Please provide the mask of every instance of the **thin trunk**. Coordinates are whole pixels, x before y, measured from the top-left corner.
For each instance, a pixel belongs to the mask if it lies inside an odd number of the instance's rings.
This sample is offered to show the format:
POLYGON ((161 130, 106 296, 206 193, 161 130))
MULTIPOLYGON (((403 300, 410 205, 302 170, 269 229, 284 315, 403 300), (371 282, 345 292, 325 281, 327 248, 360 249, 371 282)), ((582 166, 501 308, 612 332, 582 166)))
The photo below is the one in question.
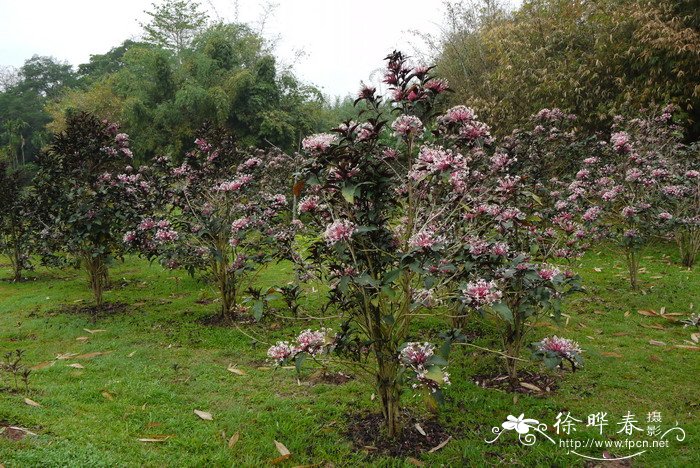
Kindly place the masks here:
POLYGON ((400 435, 401 431, 401 427, 399 418, 400 404, 400 391, 397 380, 398 374, 398 369, 396 361, 392 356, 387 356, 388 350, 383 350, 378 347, 375 352, 377 359, 378 366, 377 379, 377 388, 382 405, 382 412, 386 426, 387 432, 389 438, 394 438, 400 435))
POLYGON ((631 286, 634 291, 639 289, 638 279, 639 267, 639 250, 634 248, 626 248, 626 256, 629 273, 629 277, 631 286))
POLYGON ((692 268, 693 267, 700 252, 700 228, 696 227, 689 227, 685 228, 682 228, 677 231, 675 236, 679 251, 682 265, 688 268, 692 268))
POLYGON ((105 278, 107 278, 107 268, 105 260, 103 256, 100 255, 96 257, 90 256, 85 257, 85 266, 87 270, 91 289, 92 290, 96 305, 98 309, 102 307, 103 303, 103 294, 105 286, 105 278))

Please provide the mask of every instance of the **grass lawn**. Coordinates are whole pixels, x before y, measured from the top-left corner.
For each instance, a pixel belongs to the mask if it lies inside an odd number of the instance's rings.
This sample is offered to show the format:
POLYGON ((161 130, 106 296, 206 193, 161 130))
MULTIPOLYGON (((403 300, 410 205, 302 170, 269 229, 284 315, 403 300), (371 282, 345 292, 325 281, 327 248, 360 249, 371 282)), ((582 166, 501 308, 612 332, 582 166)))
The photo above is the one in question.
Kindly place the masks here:
MULTIPOLYGON (((13 392, 14 384, 5 373, 0 384, 0 420, 3 426, 21 426, 37 434, 17 440, 0 435, 0 461, 6 466, 266 466, 279 456, 274 440, 283 443, 293 455, 278 465, 347 465, 414 466, 415 460, 377 456, 371 449, 355 449, 345 436, 348 414, 379 409, 371 383, 358 377, 342 385, 310 384, 304 376, 298 382, 295 370, 269 368, 264 361, 267 343, 290 337, 311 324, 269 318, 260 324, 227 328, 203 325, 198 320, 216 311, 211 289, 181 272, 171 272, 131 257, 111 271, 114 288, 106 293, 105 300, 129 303, 125 312, 92 320, 86 315, 61 312, 62 307, 90 299, 82 271, 37 269, 33 281, 17 284, 0 282, 0 351, 24 349, 27 364, 40 367, 31 374, 29 391, 13 392), (199 419, 193 410, 210 412, 214 420, 199 419), (240 440, 230 449, 226 441, 237 431, 240 440), (226 370, 231 363, 246 374, 240 376, 226 370), (171 435, 161 442, 143 442, 138 439, 157 439, 171 435), (25 396, 42 406, 25 405, 25 396), (68 353, 77 354, 67 359, 55 359, 68 353)), ((579 267, 589 293, 572 298, 564 312, 568 316, 560 326, 539 321, 531 341, 553 334, 575 339, 585 348, 585 369, 565 375, 556 391, 546 396, 520 395, 476 387, 471 376, 498 371, 498 356, 461 345, 451 357, 452 383, 438 419, 453 437, 442 449, 415 457, 427 465, 461 465, 582 466, 587 462, 540 437, 531 448, 518 443, 515 431, 507 432, 491 446, 483 440, 494 438, 491 428, 520 413, 548 424, 550 437, 559 437, 551 428, 558 413, 567 411, 581 421, 571 439, 624 440, 617 424, 628 411, 636 415, 637 425, 646 430, 648 412, 659 411, 663 431, 677 424, 687 432, 683 443, 670 436, 669 448, 651 448, 631 461, 632 466, 700 466, 700 401, 699 397, 700 351, 674 345, 689 345, 691 330, 671 321, 637 313, 646 309, 687 314, 692 306, 700 307, 700 268, 689 272, 676 264, 677 254, 672 246, 658 245, 644 252, 641 293, 632 293, 626 281, 623 257, 607 247, 589 252, 579 267), (585 427, 588 414, 607 412, 609 425, 601 437, 597 428, 585 427)), ((477 345, 492 348, 498 345, 493 325, 475 317, 469 326, 477 345)), ((260 286, 286 281, 288 270, 273 265, 260 276, 260 286)), ((644 449, 611 448, 577 452, 600 457, 603 450, 622 457, 644 449)), ((441 320, 429 319, 420 325, 437 333, 446 328, 441 320)), ((322 298, 308 290, 307 310, 315 311, 322 298)), ((406 394, 405 404, 423 412, 421 401, 406 394)), ((636 433, 635 440, 652 440, 644 434, 636 433)), ((0 277, 10 275, 4 267, 0 277)))

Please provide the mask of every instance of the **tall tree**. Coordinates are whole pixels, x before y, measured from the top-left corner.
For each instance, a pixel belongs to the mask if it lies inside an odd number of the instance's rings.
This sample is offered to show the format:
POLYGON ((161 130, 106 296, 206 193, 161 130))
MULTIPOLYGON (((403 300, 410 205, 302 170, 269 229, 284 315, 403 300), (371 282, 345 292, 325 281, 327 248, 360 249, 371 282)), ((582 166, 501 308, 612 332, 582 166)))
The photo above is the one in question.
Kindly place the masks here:
POLYGON ((170 50, 179 56, 182 51, 189 47, 194 37, 206 24, 208 17, 206 13, 202 11, 199 3, 191 0, 165 0, 160 4, 152 4, 153 10, 145 12, 151 19, 149 23, 142 25, 146 33, 144 39, 149 42, 159 45, 164 48, 170 50))

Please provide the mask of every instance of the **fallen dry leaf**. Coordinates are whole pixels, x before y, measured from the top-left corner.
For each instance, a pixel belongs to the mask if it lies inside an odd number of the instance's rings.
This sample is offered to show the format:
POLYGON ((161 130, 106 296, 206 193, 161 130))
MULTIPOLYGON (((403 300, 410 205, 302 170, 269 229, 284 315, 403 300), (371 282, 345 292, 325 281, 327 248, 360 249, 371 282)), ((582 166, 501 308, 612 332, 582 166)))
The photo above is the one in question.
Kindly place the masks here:
POLYGON ((627 311, 624 313, 624 317, 629 317, 631 313, 629 312, 631 311, 627 311))
POLYGON ((31 366, 31 370, 40 370, 54 365, 55 361, 47 361, 40 363, 32 367, 31 366))
POLYGON ((233 364, 230 364, 227 369, 230 372, 237 375, 241 376, 246 375, 246 372, 236 368, 233 364))
POLYGON ((602 268, 596 267, 592 269, 596 272, 602 272, 602 268))
POLYGON ((89 340, 89 337, 85 336, 80 336, 76 338, 76 342, 77 341, 85 342, 89 340))
POLYGON ((277 449, 281 456, 276 458, 271 461, 272 464, 277 464, 290 458, 291 456, 291 452, 287 449, 285 445, 275 440, 274 439, 274 443, 277 449))
POLYGON ((695 333, 691 334, 691 340, 696 343, 700 342, 700 333, 695 333))
POLYGON ((233 448, 236 444, 238 441, 240 437, 240 433, 239 432, 235 432, 231 437, 228 442, 228 448, 233 448))
POLYGON ((69 367, 79 369, 85 369, 83 368, 85 367, 78 363, 73 363, 66 366, 69 367))
POLYGON ((104 332, 108 331, 107 330, 103 329, 89 330, 91 329, 82 329, 86 332, 90 334, 94 334, 104 332))
POLYGON ((274 443, 277 449, 281 456, 290 456, 291 452, 289 451, 285 445, 275 440, 274 439, 274 443))
POLYGON ((427 435, 423 428, 419 425, 421 424, 416 423, 415 426, 416 430, 422 435, 426 437, 427 437, 427 435))
POLYGON ((445 446, 446 446, 448 442, 452 439, 452 436, 449 436, 446 440, 442 442, 438 445, 429 450, 428 453, 433 453, 441 449, 445 446))
POLYGON ((77 355, 74 356, 74 359, 88 359, 110 353, 110 351, 106 351, 108 352, 95 352, 77 355))
POLYGON ((75 356, 77 356, 77 354, 75 353, 66 353, 62 354, 59 354, 56 356, 56 360, 65 360, 70 359, 75 356))
POLYGON ((524 388, 534 391, 538 392, 542 392, 542 390, 538 387, 534 385, 527 382, 520 382, 520 385, 524 388))
POLYGON ((666 343, 661 341, 653 340, 651 340, 650 339, 649 344, 656 346, 666 346, 666 343))
POLYGON ((136 351, 134 351, 130 353, 127 357, 131 358, 132 357, 136 354, 136 351))
POLYGON ((39 403, 35 401, 25 397, 24 399, 24 403, 30 406, 37 407, 41 407, 43 406, 39 403))
POLYGON ((675 345, 676 349, 677 348, 700 351, 700 346, 682 345, 675 345))
POLYGON ((163 442, 175 436, 173 435, 175 434, 166 434, 164 435, 154 435, 147 437, 138 439, 139 442, 150 443, 154 443, 163 442))
POLYGON ((621 358, 624 357, 620 354, 615 352, 602 352, 601 355, 607 357, 621 358))
POLYGON ((617 337, 627 336, 628 334, 624 332, 618 332, 611 335, 617 337))
POLYGON ((650 329, 662 330, 666 330, 664 329, 666 328, 659 324, 653 324, 649 325, 641 324, 642 327, 650 329))
POLYGON ((213 420, 213 416, 210 413, 198 410, 195 409, 194 412, 197 416, 204 420, 213 420))
POLYGON ((114 399, 113 395, 106 391, 104 391, 101 393, 104 398, 111 401, 114 399))
POLYGON ((658 362, 662 362, 662 359, 659 357, 655 355, 650 355, 649 358, 651 361, 658 362))
POLYGON ((658 316, 659 314, 653 310, 647 309, 643 310, 638 310, 637 313, 641 315, 648 316, 658 316))

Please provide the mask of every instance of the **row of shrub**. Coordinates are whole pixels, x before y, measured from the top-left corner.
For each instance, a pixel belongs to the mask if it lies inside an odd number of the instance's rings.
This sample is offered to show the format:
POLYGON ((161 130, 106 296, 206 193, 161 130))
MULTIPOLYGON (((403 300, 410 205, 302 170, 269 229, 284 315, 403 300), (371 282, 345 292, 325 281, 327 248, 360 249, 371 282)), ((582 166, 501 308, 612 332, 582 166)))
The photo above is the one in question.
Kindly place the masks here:
MULTIPOLYGON (((608 136, 578 134, 575 116, 557 109, 543 109, 531 118, 531 125, 498 140, 470 107, 457 106, 441 112, 438 104, 449 83, 433 75, 431 67, 415 66, 399 51, 388 56, 385 78, 389 96, 380 96, 375 88, 363 85, 356 100, 363 108, 356 121, 346 121, 330 132, 304 138, 302 154, 287 155, 276 149, 242 149, 226 132, 211 126, 204 127, 193 149, 180 158, 158 157, 151 164, 133 168, 129 138, 116 125, 85 113, 71 118, 40 161, 30 188, 21 191, 21 174, 3 170, 3 224, 4 246, 11 254, 16 279, 20 279, 33 253, 52 263, 72 263, 86 270, 97 307, 101 306, 110 263, 130 252, 160 261, 165 267, 200 272, 219 289, 222 319, 235 321, 249 314, 261 320, 269 293, 280 294, 295 314, 302 284, 319 281, 329 285, 327 312, 341 316, 340 332, 303 330, 292 344, 281 340, 268 350, 269 357, 280 364, 334 356, 356 363, 375 380, 389 437, 400 433, 400 397, 406 386, 437 400, 450 380, 446 368, 450 344, 463 338, 459 332, 470 313, 490 314, 500 325, 506 374, 513 385, 518 385, 518 367, 531 323, 543 315, 558 319, 564 299, 583 288, 572 263, 597 241, 611 238, 620 244, 628 265, 631 287, 638 288, 640 248, 659 236, 676 238, 686 267, 692 265, 700 248, 700 178, 696 146, 685 145, 671 106, 633 119, 617 118, 608 136), (295 282, 269 291, 254 289, 256 275, 267 262, 286 259, 295 266, 295 282), (451 329, 441 347, 412 340, 423 315, 444 315, 451 329)), ((550 367, 581 364, 578 344, 553 336, 534 345, 534 354, 550 367)))

